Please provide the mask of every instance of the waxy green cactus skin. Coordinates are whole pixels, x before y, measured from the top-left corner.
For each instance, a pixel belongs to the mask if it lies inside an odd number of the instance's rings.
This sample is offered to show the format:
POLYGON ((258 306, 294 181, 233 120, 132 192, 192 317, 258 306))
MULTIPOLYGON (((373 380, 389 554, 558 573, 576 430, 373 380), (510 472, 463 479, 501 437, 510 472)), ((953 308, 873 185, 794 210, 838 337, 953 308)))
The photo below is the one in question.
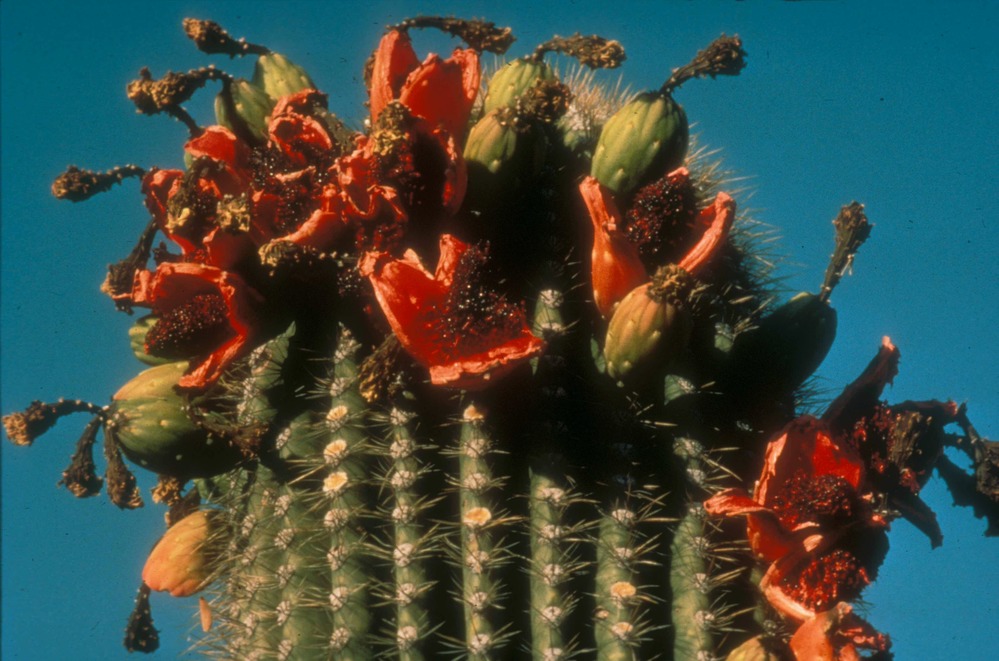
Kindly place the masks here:
POLYGON ((516 59, 504 65, 490 78, 482 110, 487 114, 493 111, 515 104, 519 97, 539 81, 554 80, 556 76, 550 65, 542 60, 537 60, 529 57, 516 59))
POLYGON ((689 129, 685 111, 668 95, 657 92, 646 92, 639 95, 625 105, 606 121, 601 133, 592 158, 591 175, 617 194, 625 197, 642 185, 681 165, 686 154, 689 140, 689 129))
POLYGON ((469 171, 469 197, 484 206, 493 206, 504 196, 527 190, 539 178, 546 154, 548 140, 539 127, 518 122, 511 112, 497 110, 487 114, 474 124, 467 139, 464 155, 469 171))
POLYGON ((237 79, 226 83, 216 97, 214 109, 218 123, 234 131, 239 135, 249 134, 253 140, 260 144, 264 143, 268 136, 268 121, 275 104, 274 99, 261 87, 243 79, 237 79))
POLYGON ((616 307, 609 324, 604 352, 608 374, 616 379, 624 379, 637 369, 658 366, 669 366, 687 346, 692 330, 689 312, 682 303, 657 297, 650 293, 649 286, 643 285, 630 292, 616 307))
POLYGON ((115 394, 110 413, 110 428, 126 457, 149 470, 189 478, 216 474, 234 465, 239 455, 238 451, 196 426, 189 417, 185 400, 174 388, 187 368, 187 362, 180 361, 149 368, 133 379, 115 394))
POLYGON ((742 333, 736 337, 729 355, 728 373, 734 387, 750 392, 756 390, 772 393, 790 393, 803 384, 824 360, 835 338, 837 326, 837 312, 816 294, 802 292, 763 318, 756 327, 742 333))
POLYGON ((259 56, 253 73, 252 84, 261 89, 274 101, 284 97, 306 89, 315 89, 315 84, 303 68, 293 62, 283 55, 273 52, 259 56))

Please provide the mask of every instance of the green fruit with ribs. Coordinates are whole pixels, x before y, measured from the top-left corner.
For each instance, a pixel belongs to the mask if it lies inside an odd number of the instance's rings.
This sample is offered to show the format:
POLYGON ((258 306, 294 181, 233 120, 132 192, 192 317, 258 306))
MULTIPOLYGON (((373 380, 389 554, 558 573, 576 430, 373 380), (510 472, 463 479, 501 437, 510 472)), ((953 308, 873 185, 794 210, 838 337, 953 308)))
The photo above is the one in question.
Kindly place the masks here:
POLYGON ((254 72, 252 84, 263 90, 274 101, 306 89, 316 89, 315 84, 303 68, 297 65, 281 54, 272 52, 260 56, 257 61, 254 72))
POLYGON ((233 131, 240 136, 248 135, 259 144, 265 143, 268 137, 268 124, 275 102, 262 88, 243 79, 235 79, 225 84, 215 100, 215 114, 219 124, 233 131))
POLYGON ((483 109, 486 114, 498 109, 514 105, 519 97, 540 81, 547 81, 556 79, 555 74, 551 67, 543 61, 532 58, 519 58, 501 67, 488 82, 488 91, 485 97, 483 109))
POLYGON ((835 309, 818 295, 802 291, 762 320, 756 327, 740 334, 736 337, 730 353, 725 380, 730 390, 745 392, 763 391, 778 394, 791 392, 800 386, 820 365, 830 349, 836 334, 837 316, 835 309))
POLYGON ((109 431, 118 443, 124 455, 133 462, 156 473, 174 476, 182 479, 214 475, 232 468, 240 458, 240 452, 195 425, 188 415, 185 397, 176 391, 176 385, 189 365, 185 360, 152 367, 142 372, 127 383, 113 396, 109 416, 109 431))
POLYGON ((674 169, 683 163, 687 150, 689 138, 689 127, 685 112, 669 95, 659 92, 647 92, 638 95, 607 120, 601 132, 592 160, 591 175, 618 195, 626 196, 642 185, 674 169))

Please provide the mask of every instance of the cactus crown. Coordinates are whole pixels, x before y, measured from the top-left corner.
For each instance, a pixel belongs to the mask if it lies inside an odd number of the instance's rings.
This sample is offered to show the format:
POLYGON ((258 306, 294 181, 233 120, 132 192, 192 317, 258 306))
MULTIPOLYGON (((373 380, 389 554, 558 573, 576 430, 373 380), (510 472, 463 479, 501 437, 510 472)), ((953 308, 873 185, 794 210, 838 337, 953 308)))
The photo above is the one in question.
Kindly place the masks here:
POLYGON ((896 374, 900 352, 886 337, 870 366, 817 418, 795 405, 835 336, 835 313, 827 300, 871 230, 860 203, 851 203, 835 219, 836 245, 821 289, 770 311, 771 280, 754 267, 753 221, 738 209, 717 164, 690 146, 686 112, 671 96, 689 78, 739 74, 746 62, 740 39, 722 35, 655 90, 630 98, 600 89, 585 75, 564 79, 542 59, 549 53, 568 55, 588 67, 616 68, 625 60, 621 43, 596 36, 555 37, 495 73, 485 105, 478 105, 481 52, 506 53, 513 33, 486 21, 420 16, 389 27, 365 70, 371 115, 365 133, 347 131, 304 68, 264 46, 234 38, 214 21, 187 19, 183 28, 203 53, 258 58, 253 81, 239 80, 211 66, 155 78, 144 68, 127 93, 142 114, 167 113, 189 128, 184 171, 124 166, 101 173, 71 167, 52 184, 55 196, 77 202, 138 176, 150 218, 130 255, 110 267, 104 288, 119 309, 150 308, 130 334, 132 351, 154 367, 125 384, 107 408, 78 400, 37 403, 2 420, 12 442, 28 446, 66 414, 91 414, 61 484, 79 498, 106 491, 118 508, 144 504, 127 460, 160 476, 152 499, 169 507, 167 532, 150 556, 124 640, 130 652, 157 649, 149 593, 201 594, 199 649, 209 656, 244 659, 530 658, 806 659, 816 649, 855 659, 858 647, 885 656, 890 642, 851 612, 886 556, 888 521, 906 515, 936 544, 943 536, 918 492, 936 466, 996 525, 996 445, 982 438, 954 402, 881 402, 882 389, 896 374), (447 58, 416 56, 410 31, 439 29, 465 42, 447 58), (215 125, 200 125, 182 105, 210 82, 221 82, 215 125), (974 477, 941 459, 948 443, 973 455, 974 477), (105 475, 98 476, 92 451, 103 434, 105 475))

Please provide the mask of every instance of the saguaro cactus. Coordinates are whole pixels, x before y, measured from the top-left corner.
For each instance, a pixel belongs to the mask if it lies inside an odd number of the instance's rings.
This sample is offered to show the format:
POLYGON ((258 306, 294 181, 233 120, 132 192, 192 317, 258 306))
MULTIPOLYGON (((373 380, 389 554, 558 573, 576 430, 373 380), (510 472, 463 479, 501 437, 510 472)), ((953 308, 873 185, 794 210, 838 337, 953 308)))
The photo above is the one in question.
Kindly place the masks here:
POLYGON ((887 523, 904 515, 938 545, 941 531, 918 493, 934 466, 995 530, 999 516, 997 444, 979 437, 962 405, 938 401, 883 403, 882 390, 896 375, 900 351, 885 337, 869 367, 818 417, 802 412, 803 388, 835 340, 836 315, 829 298, 872 228, 860 203, 845 204, 834 222, 833 255, 818 294, 803 293, 775 307, 769 273, 755 262, 754 225, 703 152, 693 151, 679 86, 690 79, 737 74, 746 65, 741 40, 723 35, 670 75, 660 89, 628 98, 596 89, 588 75, 562 75, 542 59, 547 51, 569 54, 587 67, 617 67, 624 59, 622 45, 596 36, 556 37, 483 78, 480 55, 507 52, 512 33, 487 22, 423 16, 388 27, 366 70, 370 117, 363 132, 352 132, 331 111, 310 75, 284 55, 231 36, 214 22, 188 19, 184 29, 204 53, 257 58, 253 80, 236 79, 212 66, 154 79, 146 69, 127 91, 141 113, 171 115, 189 128, 184 171, 125 166, 101 173, 71 167, 52 185, 55 196, 77 202, 138 176, 150 218, 130 256, 111 266, 103 288, 120 310, 149 309, 120 345, 147 365, 104 406, 76 400, 36 403, 3 419, 10 441, 28 446, 63 416, 84 411, 93 416, 61 481, 75 496, 93 496, 104 486, 119 508, 143 505, 127 460, 160 476, 152 498, 169 506, 167 531, 150 555, 124 642, 131 652, 156 650, 150 591, 201 595, 198 649, 208 656, 237 659, 435 659, 447 654, 473 659, 841 659, 866 649, 885 659, 890 643, 851 610, 884 561, 887 523), (465 42, 448 56, 418 57, 411 42, 421 29, 441 29, 465 42), (214 124, 203 125, 180 105, 213 81, 221 83, 214 124), (941 454, 947 444, 969 453, 975 474, 964 473, 941 454), (107 469, 100 479, 92 452, 102 431, 107 469))

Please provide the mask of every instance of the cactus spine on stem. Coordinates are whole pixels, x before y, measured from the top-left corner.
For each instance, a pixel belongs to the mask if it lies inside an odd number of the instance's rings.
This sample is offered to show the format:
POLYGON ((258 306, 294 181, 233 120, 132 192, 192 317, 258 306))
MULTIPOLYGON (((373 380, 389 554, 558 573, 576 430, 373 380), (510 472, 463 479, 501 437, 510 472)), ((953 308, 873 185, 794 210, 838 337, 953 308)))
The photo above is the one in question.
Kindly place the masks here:
POLYGON ((435 529, 428 520, 428 512, 439 499, 427 493, 423 487, 430 469, 420 455, 429 448, 421 444, 416 433, 418 422, 412 407, 412 395, 404 391, 394 395, 387 413, 385 445, 382 449, 387 459, 382 488, 382 517, 391 522, 387 552, 392 568, 392 579, 382 587, 380 597, 394 604, 395 610, 387 647, 403 661, 419 661, 428 657, 425 649, 430 635, 442 623, 433 617, 428 605, 428 592, 433 585, 428 566, 430 559, 439 556, 441 550, 435 536, 435 529))
POLYGON ((569 475, 569 465, 563 449, 570 440, 568 426, 561 414, 568 410, 562 337, 566 332, 562 307, 566 300, 560 288, 544 288, 539 293, 534 314, 535 332, 549 342, 550 354, 539 358, 535 371, 539 396, 537 404, 540 410, 535 446, 531 451, 529 470, 528 526, 530 557, 531 658, 552 661, 573 657, 579 650, 583 638, 569 629, 570 617, 579 605, 580 597, 574 592, 578 574, 585 568, 577 548, 585 532, 575 517, 575 510, 584 502, 569 475))
POLYGON ((654 561, 652 557, 656 543, 655 535, 649 532, 651 524, 661 520, 660 499, 648 491, 642 479, 644 472, 637 466, 639 453, 635 443, 640 436, 636 421, 618 418, 610 423, 607 439, 613 439, 604 473, 605 482, 600 488, 598 523, 594 532, 596 548, 595 631, 597 658, 603 661, 621 661, 641 658, 640 649, 654 629, 662 627, 650 621, 651 605, 656 599, 642 580, 642 568, 654 561))
POLYGON ((496 474, 495 462, 501 451, 498 447, 488 416, 488 410, 472 400, 465 400, 462 406, 458 444, 454 452, 459 465, 458 482, 455 486, 459 501, 459 541, 454 550, 461 572, 460 597, 465 617, 464 638, 459 644, 468 658, 479 661, 502 658, 503 649, 515 633, 508 622, 504 623, 505 598, 507 590, 501 570, 513 560, 505 537, 513 520, 503 504, 500 489, 507 480, 496 474))
POLYGON ((367 404, 361 394, 358 377, 360 344, 345 327, 341 327, 333 359, 333 370, 329 384, 330 404, 325 416, 321 447, 312 456, 321 456, 326 470, 319 469, 322 476, 322 499, 318 503, 324 527, 328 530, 326 557, 331 574, 331 589, 325 598, 332 617, 332 625, 327 642, 327 649, 342 659, 360 660, 372 657, 369 635, 371 624, 371 582, 372 555, 365 546, 364 521, 371 514, 367 505, 366 490, 369 486, 372 463, 372 449, 366 424, 367 404))

